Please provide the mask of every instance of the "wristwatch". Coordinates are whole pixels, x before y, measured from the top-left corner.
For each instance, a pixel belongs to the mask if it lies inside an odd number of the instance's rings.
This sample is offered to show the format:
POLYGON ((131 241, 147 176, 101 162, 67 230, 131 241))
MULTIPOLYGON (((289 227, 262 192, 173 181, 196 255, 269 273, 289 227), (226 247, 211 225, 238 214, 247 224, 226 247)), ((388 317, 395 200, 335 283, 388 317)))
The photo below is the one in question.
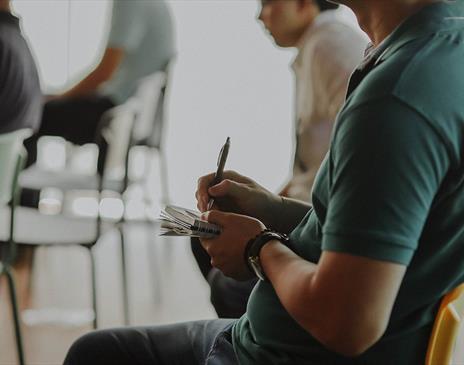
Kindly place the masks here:
POLYGON ((272 240, 277 240, 284 244, 284 245, 289 246, 289 238, 287 235, 274 231, 266 229, 261 232, 254 238, 249 241, 248 242, 244 252, 245 256, 245 261, 250 270, 255 273, 258 278, 263 281, 267 281, 267 278, 262 268, 259 255, 262 248, 265 244, 272 240))

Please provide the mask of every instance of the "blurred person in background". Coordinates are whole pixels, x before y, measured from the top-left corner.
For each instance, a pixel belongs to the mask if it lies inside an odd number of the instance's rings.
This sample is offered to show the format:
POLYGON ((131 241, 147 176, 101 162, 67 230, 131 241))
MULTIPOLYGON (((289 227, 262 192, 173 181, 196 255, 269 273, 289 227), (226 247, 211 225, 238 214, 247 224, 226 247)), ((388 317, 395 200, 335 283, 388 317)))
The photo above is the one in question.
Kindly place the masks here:
POLYGON ((20 27, 20 19, 11 13, 10 4, 10 0, 0 0, 0 133, 6 133, 25 128, 37 129, 40 122, 40 116, 42 112, 42 95, 40 87, 38 74, 34 60, 28 45, 22 34, 20 27))
MULTIPOLYGON (((323 0, 261 0, 261 10, 258 18, 277 46, 284 48, 295 48, 298 52, 292 66, 295 77, 295 151, 293 163, 293 174, 279 195, 310 202, 312 186, 317 172, 328 149, 333 125, 337 114, 343 103, 349 78, 352 72, 361 61, 368 40, 360 31, 343 19, 337 5, 323 0)), ((225 277, 219 270, 212 268, 209 256, 200 245, 198 239, 193 237, 191 247, 193 253, 203 275, 210 285, 211 291, 211 301, 219 317, 226 318, 238 318, 245 312, 247 300, 257 279, 241 282, 225 277)))
MULTIPOLYGON (((43 107, 43 112, 37 111, 40 121, 36 133, 25 141, 28 157, 27 166, 33 164, 37 158, 37 142, 41 136, 59 136, 77 145, 94 142, 101 117, 110 108, 123 103, 135 92, 139 79, 157 71, 164 71, 175 54, 173 21, 166 1, 162 0, 135 1, 129 0, 114 0, 112 5, 110 31, 103 54, 97 66, 74 86, 60 95, 49 96, 43 107)), ((21 199, 21 205, 34 207, 38 206, 40 192, 23 188, 21 199)), ((101 173, 105 158, 106 143, 102 140, 99 146, 98 168, 101 173)), ((33 254, 29 253, 25 270, 31 271, 33 254)))
MULTIPOLYGON (((42 136, 60 136, 77 145, 94 142, 100 118, 108 110, 116 105, 124 103, 135 91, 139 79, 152 73, 164 70, 175 54, 173 21, 167 3, 163 0, 132 1, 128 0, 114 0, 112 6, 111 24, 108 38, 104 52, 97 66, 74 86, 62 94, 50 96, 44 107, 41 124, 37 133, 25 143, 29 154, 28 165, 35 163, 37 156, 37 140, 42 136)), ((99 155, 98 166, 101 171, 105 156, 105 143, 99 146, 99 155)))
MULTIPOLYGON (((0 134, 12 132, 19 129, 28 128, 36 130, 40 123, 40 118, 42 113, 43 99, 37 70, 33 56, 20 28, 20 19, 11 13, 10 0, 0 0, 0 134)), ((30 275, 30 267, 32 260, 32 250, 22 245, 18 250, 18 255, 14 266, 18 282, 18 295, 21 307, 28 306, 28 291, 30 275)))

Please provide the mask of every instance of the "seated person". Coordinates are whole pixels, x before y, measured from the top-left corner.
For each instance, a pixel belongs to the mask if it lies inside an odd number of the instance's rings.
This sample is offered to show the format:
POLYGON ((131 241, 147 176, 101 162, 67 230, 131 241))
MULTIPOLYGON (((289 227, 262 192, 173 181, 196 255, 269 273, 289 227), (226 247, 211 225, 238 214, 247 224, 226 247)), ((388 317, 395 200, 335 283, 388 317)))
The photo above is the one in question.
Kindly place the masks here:
MULTIPOLYGON (((293 175, 282 190, 279 195, 311 202, 310 194, 317 171, 328 149, 332 129, 337 113, 342 106, 349 77, 361 60, 367 42, 361 33, 343 21, 339 11, 334 10, 339 6, 322 0, 262 0, 259 18, 278 46, 286 48, 293 47, 299 52, 292 66, 296 81, 295 90, 295 154, 293 164, 293 175)), ((192 251, 203 275, 210 285, 211 291, 211 301, 219 317, 224 318, 239 318, 245 311, 248 298, 257 280, 241 282, 226 277, 218 270, 211 267, 210 258, 196 239, 192 239, 192 251)))
MULTIPOLYGON (((100 118, 104 112, 116 105, 123 103, 134 93, 139 79, 157 71, 164 70, 175 53, 174 46, 173 24, 170 12, 165 0, 144 1, 114 0, 112 7, 112 14, 110 31, 105 51, 100 62, 95 69, 69 90, 60 95, 54 96, 45 104, 40 127, 36 135, 26 141, 29 156, 28 165, 35 162, 37 155, 37 140, 44 135, 63 137, 69 141, 80 145, 94 141, 100 118)), ((101 172, 105 156, 105 144, 100 146, 98 166, 101 172)))
MULTIPOLYGON (((43 99, 38 74, 34 60, 28 45, 20 30, 20 19, 11 13, 10 0, 0 0, 0 134, 12 132, 19 129, 28 128, 34 130, 38 128, 42 111, 43 99)), ((18 295, 21 307, 27 306, 29 301, 28 292, 30 273, 29 268, 32 261, 32 250, 22 246, 18 248, 18 256, 15 263, 16 274, 18 281, 18 295)))
POLYGON ((204 218, 223 227, 220 236, 201 241, 214 265, 226 275, 242 281, 256 273, 261 279, 250 296, 246 313, 238 320, 222 319, 158 326, 101 330, 87 334, 74 343, 64 361, 65 365, 124 364, 288 365, 301 364, 324 365, 400 365, 423 364, 432 327, 442 297, 464 281, 464 117, 462 63, 464 56, 464 5, 463 1, 407 0, 376 0, 342 0, 352 9, 374 45, 366 59, 351 77, 346 101, 337 119, 328 155, 318 173, 312 193, 313 205, 272 194, 250 179, 233 172, 226 172, 223 181, 212 187, 213 174, 201 178, 196 196, 201 210, 205 209, 211 195, 221 208, 226 202, 233 212, 213 210, 204 213, 204 218))
POLYGON ((8 133, 19 129, 26 128, 36 129, 40 122, 40 116, 42 112, 42 94, 40 88, 39 79, 35 63, 27 43, 21 32, 19 19, 11 13, 10 4, 10 0, 0 0, 0 120, 0 133, 8 133))

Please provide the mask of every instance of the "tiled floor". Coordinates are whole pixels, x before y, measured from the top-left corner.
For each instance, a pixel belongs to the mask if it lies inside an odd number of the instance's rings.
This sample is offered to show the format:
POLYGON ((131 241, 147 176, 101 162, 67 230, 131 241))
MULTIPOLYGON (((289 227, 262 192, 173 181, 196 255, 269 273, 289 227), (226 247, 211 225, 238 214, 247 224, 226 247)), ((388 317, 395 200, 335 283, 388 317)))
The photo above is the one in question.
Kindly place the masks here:
MULTIPOLYGON (((183 238, 173 238, 169 239, 158 237, 154 229, 138 226, 126 230, 130 301, 130 315, 132 324, 147 325, 195 319, 214 318, 215 314, 208 300, 208 289, 199 272, 194 265, 187 240, 183 238)), ((90 330, 90 325, 73 325, 62 320, 72 320, 72 314, 82 314, 84 310, 90 308, 90 276, 88 255, 85 249, 73 247, 56 248, 42 248, 37 251, 34 271, 33 308, 58 308, 62 317, 61 323, 42 322, 38 325, 23 325, 24 340, 28 364, 53 365, 61 363, 70 344, 80 335, 90 330)), ((116 233, 108 233, 95 247, 97 267, 99 321, 102 328, 122 325, 121 273, 120 268, 120 246, 116 233)), ((0 365, 13 365, 17 363, 10 312, 6 296, 0 297, 0 365)))

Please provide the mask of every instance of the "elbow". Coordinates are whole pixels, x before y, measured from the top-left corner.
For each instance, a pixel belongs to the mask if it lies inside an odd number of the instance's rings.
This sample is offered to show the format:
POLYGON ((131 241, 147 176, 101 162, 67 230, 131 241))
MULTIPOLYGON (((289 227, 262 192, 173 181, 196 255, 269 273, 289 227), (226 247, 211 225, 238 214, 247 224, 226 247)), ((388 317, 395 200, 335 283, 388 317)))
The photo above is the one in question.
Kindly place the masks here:
POLYGON ((362 355, 382 337, 385 331, 385 326, 377 326, 376 324, 369 326, 364 326, 356 323, 355 326, 348 327, 339 325, 326 327, 324 329, 311 331, 311 334, 323 345, 329 350, 345 357, 352 358, 362 355))

